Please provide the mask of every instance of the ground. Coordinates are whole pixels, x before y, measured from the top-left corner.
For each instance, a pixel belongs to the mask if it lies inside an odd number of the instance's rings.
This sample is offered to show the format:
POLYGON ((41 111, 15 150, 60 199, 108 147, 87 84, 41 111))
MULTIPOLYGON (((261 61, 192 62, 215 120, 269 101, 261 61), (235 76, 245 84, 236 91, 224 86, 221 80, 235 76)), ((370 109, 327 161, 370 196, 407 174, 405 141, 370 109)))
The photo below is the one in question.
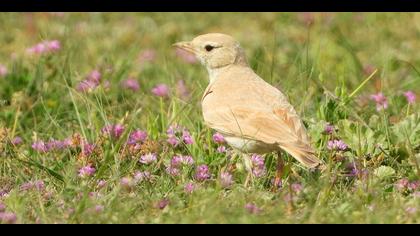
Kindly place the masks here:
POLYGON ((5 223, 419 223, 420 191, 420 108, 416 97, 420 92, 420 13, 147 13, 128 14, 106 13, 1 13, 0 18, 0 107, 0 222, 5 223), (273 186, 277 154, 255 155, 247 162, 223 142, 223 137, 204 125, 201 113, 200 98, 208 83, 207 72, 194 57, 174 49, 171 44, 208 32, 221 32, 234 36, 244 48, 251 66, 261 77, 284 92, 303 119, 318 155, 328 166, 324 172, 308 170, 284 153, 287 166, 280 186, 273 186))

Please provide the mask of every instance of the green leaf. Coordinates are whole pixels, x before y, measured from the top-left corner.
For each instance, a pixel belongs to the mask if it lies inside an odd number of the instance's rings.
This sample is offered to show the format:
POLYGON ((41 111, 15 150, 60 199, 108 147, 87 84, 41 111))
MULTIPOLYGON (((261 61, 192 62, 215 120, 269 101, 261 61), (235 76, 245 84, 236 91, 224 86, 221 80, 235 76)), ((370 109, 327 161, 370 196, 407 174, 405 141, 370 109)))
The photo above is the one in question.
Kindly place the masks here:
POLYGON ((378 130, 374 131, 374 130, 370 128, 348 120, 340 120, 338 123, 339 133, 338 131, 339 135, 347 145, 358 152, 356 154, 360 156, 368 154, 375 155, 373 156, 377 155, 381 152, 376 147, 377 144, 381 144, 386 145, 385 139, 385 135, 384 135, 382 130, 378 130))
POLYGON ((391 177, 395 175, 395 173, 396 173, 394 169, 388 166, 380 166, 374 170, 374 175, 380 179, 386 179, 391 177))
POLYGON ((404 143, 408 140, 414 148, 415 147, 420 146, 420 113, 414 113, 398 123, 394 125, 391 129, 393 134, 394 134, 395 142, 398 143, 404 143))

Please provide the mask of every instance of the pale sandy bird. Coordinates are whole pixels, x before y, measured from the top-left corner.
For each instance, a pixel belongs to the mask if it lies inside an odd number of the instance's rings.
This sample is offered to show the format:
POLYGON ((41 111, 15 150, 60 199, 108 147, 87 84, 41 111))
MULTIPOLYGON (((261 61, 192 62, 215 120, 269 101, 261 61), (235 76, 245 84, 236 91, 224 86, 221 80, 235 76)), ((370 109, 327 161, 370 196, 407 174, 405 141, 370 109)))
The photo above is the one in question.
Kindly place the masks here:
MULTIPOLYGON (((198 36, 189 42, 180 42, 173 45, 195 54, 208 71, 210 82, 202 98, 202 109, 205 122, 208 126, 224 135, 228 144, 234 148, 244 153, 257 153, 262 154, 277 151, 284 150, 306 167, 313 168, 317 167, 323 163, 316 157, 305 128, 299 116, 284 94, 258 76, 248 65, 244 51, 236 40, 228 35, 217 33, 213 33, 198 36)), ((283 166, 282 157, 278 156, 278 171, 276 181, 279 181, 283 166)))

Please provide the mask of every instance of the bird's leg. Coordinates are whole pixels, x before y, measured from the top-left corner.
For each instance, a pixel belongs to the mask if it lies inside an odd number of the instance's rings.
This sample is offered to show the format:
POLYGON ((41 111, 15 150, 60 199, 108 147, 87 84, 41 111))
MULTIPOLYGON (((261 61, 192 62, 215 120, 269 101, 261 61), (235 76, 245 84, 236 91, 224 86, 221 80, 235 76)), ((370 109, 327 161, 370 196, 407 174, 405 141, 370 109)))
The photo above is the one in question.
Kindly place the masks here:
POLYGON ((247 188, 250 181, 252 177, 252 166, 251 161, 248 155, 246 154, 242 154, 243 159, 245 168, 247 171, 248 172, 247 175, 244 185, 245 188, 247 188))
POLYGON ((282 178, 284 171, 284 164, 283 160, 281 156, 281 152, 278 152, 277 163, 276 169, 276 173, 274 183, 273 190, 277 190, 282 183, 282 178))
POLYGON ((248 171, 246 179, 244 185, 245 188, 247 188, 250 181, 251 180, 251 176, 252 172, 248 171))

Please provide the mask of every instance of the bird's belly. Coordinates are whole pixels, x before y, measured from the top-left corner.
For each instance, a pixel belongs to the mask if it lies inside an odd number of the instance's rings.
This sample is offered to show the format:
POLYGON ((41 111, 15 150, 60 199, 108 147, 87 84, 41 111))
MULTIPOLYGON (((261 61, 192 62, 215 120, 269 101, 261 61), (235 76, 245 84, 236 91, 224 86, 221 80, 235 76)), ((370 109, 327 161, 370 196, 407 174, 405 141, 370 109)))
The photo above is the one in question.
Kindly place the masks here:
POLYGON ((242 152, 247 153, 256 153, 261 154, 271 152, 278 149, 277 145, 269 144, 264 143, 259 141, 248 139, 230 136, 225 136, 225 139, 228 144, 232 147, 242 152))

